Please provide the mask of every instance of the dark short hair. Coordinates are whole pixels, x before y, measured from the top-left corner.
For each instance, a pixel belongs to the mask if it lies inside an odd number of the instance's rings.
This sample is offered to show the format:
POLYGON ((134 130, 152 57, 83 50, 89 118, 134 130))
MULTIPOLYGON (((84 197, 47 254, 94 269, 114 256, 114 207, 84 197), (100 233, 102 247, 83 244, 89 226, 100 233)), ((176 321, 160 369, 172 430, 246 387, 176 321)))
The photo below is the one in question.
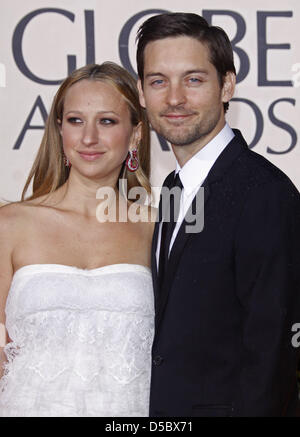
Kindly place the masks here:
MULTIPOLYGON (((138 31, 136 39, 138 43, 137 48, 137 67, 139 77, 143 83, 144 75, 144 52, 148 43, 158 40, 170 37, 186 36, 194 38, 204 44, 209 50, 210 61, 216 68, 220 85, 223 86, 225 77, 228 71, 236 74, 233 58, 233 53, 230 41, 226 33, 222 28, 214 26, 210 26, 204 18, 196 14, 190 13, 166 13, 151 17, 142 24, 138 31)), ((228 103, 224 103, 224 110, 226 111, 229 105, 228 103)))

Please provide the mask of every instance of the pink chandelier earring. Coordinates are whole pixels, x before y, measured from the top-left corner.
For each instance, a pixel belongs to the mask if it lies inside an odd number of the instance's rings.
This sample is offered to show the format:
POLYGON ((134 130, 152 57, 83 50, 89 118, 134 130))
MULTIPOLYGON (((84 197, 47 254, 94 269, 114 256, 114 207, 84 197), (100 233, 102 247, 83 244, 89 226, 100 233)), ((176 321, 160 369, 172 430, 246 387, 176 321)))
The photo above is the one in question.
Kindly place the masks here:
POLYGON ((136 148, 132 150, 130 150, 128 151, 128 155, 125 163, 127 167, 130 172, 135 172, 138 168, 139 167, 138 152, 136 148))

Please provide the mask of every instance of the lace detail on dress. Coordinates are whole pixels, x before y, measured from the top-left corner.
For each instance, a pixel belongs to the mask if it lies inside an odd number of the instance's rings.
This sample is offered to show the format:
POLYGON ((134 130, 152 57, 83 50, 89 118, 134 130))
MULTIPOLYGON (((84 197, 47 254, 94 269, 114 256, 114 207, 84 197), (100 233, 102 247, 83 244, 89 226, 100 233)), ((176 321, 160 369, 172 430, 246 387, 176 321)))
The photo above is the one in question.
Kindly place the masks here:
POLYGON ((92 274, 75 270, 54 272, 24 271, 24 275, 19 275, 19 280, 13 283, 7 306, 7 329, 12 342, 5 346, 5 351, 8 361, 5 366, 5 373, 0 382, 0 415, 32 415, 87 416, 91 415, 106 416, 148 416, 148 410, 151 361, 150 354, 153 335, 153 295, 150 275, 148 270, 121 267, 121 271, 95 270, 92 274))
POLYGON ((3 375, 1 379, 0 380, 0 397, 3 390, 4 392, 5 387, 8 383, 9 379, 9 371, 14 359, 16 358, 20 351, 20 347, 15 344, 14 342, 9 342, 4 348, 4 352, 6 356, 7 361, 3 364, 3 375))

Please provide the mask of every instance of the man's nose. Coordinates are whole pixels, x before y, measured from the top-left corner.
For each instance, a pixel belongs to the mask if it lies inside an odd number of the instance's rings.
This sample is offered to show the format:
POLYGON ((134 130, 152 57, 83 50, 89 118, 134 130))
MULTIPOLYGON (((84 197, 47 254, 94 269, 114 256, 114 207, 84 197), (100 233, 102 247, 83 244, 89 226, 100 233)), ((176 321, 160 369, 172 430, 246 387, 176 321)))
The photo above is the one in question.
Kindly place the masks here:
POLYGON ((178 84, 170 84, 168 91, 167 98, 169 106, 173 106, 172 107, 181 105, 185 103, 186 103, 186 98, 184 88, 182 85, 177 83, 178 84))

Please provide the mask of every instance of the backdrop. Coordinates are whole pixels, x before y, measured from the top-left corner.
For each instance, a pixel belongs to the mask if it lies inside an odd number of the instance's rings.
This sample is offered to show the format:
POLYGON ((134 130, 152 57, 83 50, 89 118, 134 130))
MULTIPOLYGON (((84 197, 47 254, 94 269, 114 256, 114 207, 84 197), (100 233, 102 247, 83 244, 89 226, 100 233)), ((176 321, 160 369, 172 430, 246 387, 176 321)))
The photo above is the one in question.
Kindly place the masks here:
MULTIPOLYGON (((28 0, 24 2, 19 0, 1 1, 0 10, 0 132, 1 147, 0 176, 0 199, 18 200, 40 142, 52 99, 60 83, 72 70, 88 63, 112 60, 122 65, 136 76, 135 47, 135 37, 138 26, 152 15, 166 11, 181 11, 197 13, 204 16, 208 21, 225 29, 232 42, 237 70, 237 88, 227 116, 230 125, 242 131, 251 148, 266 157, 285 172, 300 190, 299 157, 299 123, 300 55, 299 46, 300 0, 227 0, 225 9, 223 0, 158 0, 109 0, 28 0)), ((152 185, 160 185, 167 173, 174 168, 174 158, 168 144, 158 140, 156 134, 152 131, 152 185)))

